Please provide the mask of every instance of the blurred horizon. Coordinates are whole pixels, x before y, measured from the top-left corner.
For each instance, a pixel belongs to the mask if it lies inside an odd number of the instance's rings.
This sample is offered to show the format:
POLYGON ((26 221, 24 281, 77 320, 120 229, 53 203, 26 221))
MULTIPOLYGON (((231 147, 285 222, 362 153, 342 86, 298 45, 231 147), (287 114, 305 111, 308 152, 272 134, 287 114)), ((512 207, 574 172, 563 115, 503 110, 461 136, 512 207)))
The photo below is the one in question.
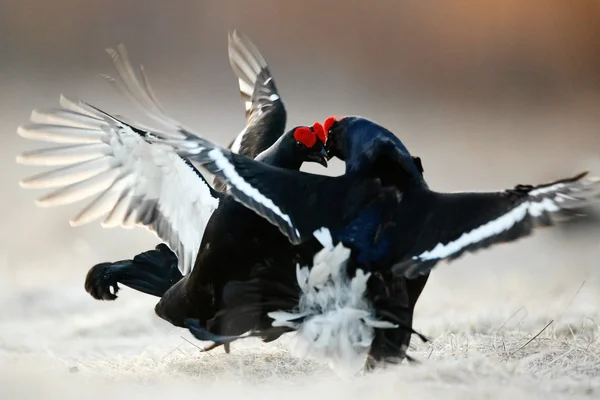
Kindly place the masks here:
POLYGON ((218 78, 229 72, 222 65, 227 61, 226 32, 237 28, 249 35, 268 56, 268 62, 276 64, 291 65, 307 67, 311 71, 333 68, 376 87, 383 81, 390 90, 398 88, 439 96, 493 98, 497 96, 530 96, 543 101, 553 96, 582 91, 594 92, 600 90, 600 23, 600 4, 593 0, 576 0, 571 2, 534 0, 524 3, 517 0, 497 1, 455 0, 432 6, 415 0, 406 2, 384 1, 366 5, 359 0, 330 3, 344 6, 327 8, 318 0, 280 3, 272 0, 213 2, 209 1, 183 2, 176 8, 157 0, 145 0, 142 7, 134 2, 108 0, 83 6, 74 0, 59 0, 54 2, 9 0, 3 6, 0 22, 8 32, 0 38, 0 45, 4 56, 0 63, 7 72, 13 64, 25 69, 54 68, 62 71, 96 69, 104 48, 123 42, 145 63, 155 68, 180 69, 187 72, 193 67, 200 77, 215 76, 215 67, 220 70, 218 78))

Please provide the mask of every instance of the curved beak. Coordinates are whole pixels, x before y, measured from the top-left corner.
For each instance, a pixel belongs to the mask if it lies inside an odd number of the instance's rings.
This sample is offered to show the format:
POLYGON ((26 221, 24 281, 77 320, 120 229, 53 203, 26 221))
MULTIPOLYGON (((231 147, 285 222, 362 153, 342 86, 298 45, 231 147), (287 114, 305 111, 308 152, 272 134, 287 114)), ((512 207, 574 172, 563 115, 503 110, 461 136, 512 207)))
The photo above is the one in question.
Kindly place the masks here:
POLYGON ((309 154, 307 158, 309 161, 318 163, 327 168, 328 164, 327 162, 329 158, 327 152, 325 148, 321 148, 320 152, 314 152, 309 154))

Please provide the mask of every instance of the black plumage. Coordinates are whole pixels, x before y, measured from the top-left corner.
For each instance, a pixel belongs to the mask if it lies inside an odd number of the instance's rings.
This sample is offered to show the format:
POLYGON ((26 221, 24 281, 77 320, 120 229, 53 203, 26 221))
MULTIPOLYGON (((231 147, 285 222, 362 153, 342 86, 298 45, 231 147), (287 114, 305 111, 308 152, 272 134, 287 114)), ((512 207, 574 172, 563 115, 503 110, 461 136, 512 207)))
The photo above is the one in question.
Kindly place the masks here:
MULTIPOLYGON (((348 282, 368 282, 364 291, 355 292, 357 318, 353 329, 346 332, 370 343, 370 357, 376 361, 394 362, 405 357, 410 340, 413 310, 431 269, 441 260, 452 261, 466 252, 525 237, 537 226, 551 226, 555 214, 567 214, 597 197, 600 184, 581 175, 540 186, 519 186, 505 192, 448 194, 431 191, 424 180, 421 160, 411 155, 399 139, 388 130, 364 118, 352 117, 326 121, 329 154, 346 161, 346 173, 336 178, 298 172, 302 161, 324 162, 322 144, 308 145, 295 137, 295 129, 282 136, 287 115, 265 61, 253 44, 239 33, 230 36, 230 61, 238 77, 248 125, 225 151, 163 114, 142 72, 142 83, 136 82, 124 48, 109 51, 125 84, 120 86, 139 103, 147 115, 169 127, 170 132, 146 129, 109 115, 86 104, 65 101, 64 109, 46 115, 49 119, 83 124, 75 129, 67 125, 37 124, 21 129, 21 135, 39 140, 51 137, 54 142, 95 143, 76 147, 81 158, 104 152, 101 162, 110 169, 85 181, 72 183, 73 177, 60 170, 26 181, 30 185, 56 185, 58 180, 72 182, 43 201, 56 204, 82 196, 90 183, 120 169, 130 177, 143 176, 143 168, 136 170, 126 157, 127 152, 143 148, 135 161, 152 169, 176 153, 177 172, 187 176, 184 185, 190 183, 190 169, 207 189, 202 195, 210 214, 215 203, 219 204, 206 227, 192 273, 184 277, 178 270, 178 258, 163 245, 128 260, 97 265, 88 274, 85 287, 95 298, 114 300, 119 283, 162 298, 155 308, 158 315, 178 326, 187 326, 196 337, 224 346, 241 337, 258 336, 269 342, 285 332, 303 328, 330 306, 312 305, 308 314, 285 315, 302 309, 308 281, 301 283, 299 265, 311 267, 310 274, 317 282, 330 267, 329 276, 334 282, 333 271, 343 271, 347 291, 354 290, 348 282), (333 253, 338 242, 351 251, 346 261, 331 265, 317 263, 318 254, 333 253), (189 161, 197 161, 214 174, 216 192, 189 161), (150 159, 156 148, 160 150, 161 162, 150 159), (319 238, 317 233, 325 228, 330 239, 319 238), (155 142, 166 146, 152 147, 155 142)), ((158 192, 169 191, 168 179, 155 187, 131 184, 117 201, 117 205, 133 192, 122 223, 146 225, 174 242, 181 238, 177 251, 185 256, 184 269, 189 267, 189 248, 197 249, 199 235, 188 231, 180 216, 175 207, 164 209, 158 192), (188 234, 185 244, 176 227, 188 234)), ((25 154, 21 159, 53 165, 58 160, 71 163, 69 151, 60 148, 25 154)), ((108 189, 90 207, 100 204, 108 189)), ((97 216, 90 212, 83 220, 97 216)))
MULTIPOLYGON (((163 245, 139 255, 132 260, 125 260, 114 263, 101 263, 91 268, 86 279, 85 288, 95 299, 114 300, 121 284, 148 294, 162 298, 156 307, 156 314, 177 326, 185 326, 186 320, 196 318, 204 324, 213 319, 213 326, 221 326, 218 312, 223 302, 234 298, 222 289, 229 281, 242 281, 252 276, 254 269, 274 247, 283 252, 293 246, 278 230, 251 210, 242 206, 230 196, 217 176, 213 184, 225 192, 210 191, 219 199, 219 204, 208 222, 192 273, 186 276, 182 275, 177 268, 178 258, 163 245)), ((298 170, 304 162, 317 162, 326 166, 327 154, 324 148, 324 131, 319 123, 310 128, 293 129, 282 135, 285 123, 286 113, 272 77, 264 60, 247 38, 235 33, 230 38, 230 59, 233 67, 240 80, 240 92, 247 109, 247 127, 229 146, 232 152, 253 158, 262 164, 298 170)), ((243 327, 255 327, 251 313, 244 313, 244 320, 239 318, 223 325, 223 331, 237 331, 243 327)), ((192 134, 187 133, 180 144, 183 149, 191 142, 194 150, 192 134)), ((193 166, 185 157, 187 165, 193 166)))
POLYGON ((84 286, 86 291, 94 298, 100 300, 116 300, 119 289, 119 283, 150 295, 161 297, 166 291, 183 277, 178 268, 178 258, 165 244, 161 243, 154 249, 138 254, 131 260, 125 260, 114 262, 107 262, 98 264, 90 269, 86 277, 84 286))
MULTIPOLYGON (((381 281, 389 283, 369 295, 372 301, 382 296, 391 308, 397 300, 405 309, 405 321, 411 326, 413 310, 431 269, 440 260, 454 260, 465 252, 513 241, 531 234, 536 226, 551 226, 555 216, 566 215, 597 200, 600 193, 600 183, 594 179, 587 179, 584 174, 542 185, 519 185, 508 191, 489 193, 440 193, 430 190, 423 177, 423 167, 420 159, 411 155, 399 139, 388 130, 364 118, 347 117, 337 121, 328 120, 325 125, 330 129, 327 146, 331 156, 337 156, 346 162, 346 173, 338 177, 324 177, 301 172, 286 171, 254 162, 247 158, 233 154, 201 140, 205 150, 190 157, 232 184, 232 193, 238 201, 262 215, 302 248, 314 230, 324 226, 330 230, 334 243, 340 241, 353 249, 353 256, 363 269, 381 275, 381 281), (287 192, 305 192, 304 201, 288 197, 287 192), (270 208, 264 205, 272 200, 270 208)), ((399 356, 410 340, 405 333, 399 335, 393 330, 385 330, 373 343, 371 355, 379 359, 399 356)))
MULTIPOLYGON (((246 208, 225 192, 219 194, 219 204, 207 223, 195 264, 200 266, 197 271, 185 277, 186 287, 210 283, 218 286, 230 278, 227 274, 230 270, 233 278, 237 276, 236 267, 240 264, 239 257, 245 258, 250 262, 254 251, 261 256, 256 256, 259 261, 267 248, 278 244, 282 246, 290 245, 288 240, 274 227, 250 209, 246 208), (234 265, 229 270, 225 265, 234 265)), ((91 268, 86 278, 84 287, 93 298, 105 300, 115 300, 119 283, 147 294, 161 297, 176 283, 184 277, 177 269, 178 258, 164 246, 159 246, 154 250, 150 250, 137 256, 132 260, 124 260, 113 263, 100 263, 91 268)), ((316 138, 316 134, 307 127, 297 127, 285 133, 268 149, 257 156, 257 163, 276 166, 280 168, 299 170, 303 162, 316 162, 326 165, 326 154, 323 142, 317 138, 312 147, 308 147, 295 139, 295 133, 299 128, 309 131, 316 138)), ((170 315, 169 320, 180 327, 182 323, 180 319, 170 315)))
MULTIPOLYGON (((249 38, 236 30, 229 35, 228 47, 230 64, 239 81, 239 92, 245 108, 246 126, 238 136, 231 141, 228 147, 232 152, 253 158, 259 157, 260 161, 286 167, 286 158, 293 162, 291 166, 299 168, 304 156, 309 157, 316 162, 325 163, 319 149, 302 154, 302 147, 284 146, 272 146, 284 135, 286 120, 286 110, 266 61, 249 38)), ((85 289, 96 299, 114 299, 121 283, 141 292, 161 297, 167 289, 184 276, 178 270, 176 255, 172 254, 175 262, 166 262, 163 256, 163 248, 154 250, 150 250, 139 255, 130 260, 124 260, 114 263, 100 263, 91 268, 86 278, 85 289), (139 262, 138 257, 145 254, 148 258, 154 255, 152 272, 148 273, 148 262, 139 262), (119 279, 128 275, 127 281, 119 279), (163 267, 159 267, 164 260, 163 267)), ((193 132, 165 114, 149 86, 145 72, 141 68, 142 80, 138 81, 131 65, 125 48, 121 45, 116 50, 108 49, 121 80, 105 76, 150 117, 164 125, 171 126, 186 138, 197 137, 193 132)), ((188 159, 183 158, 184 162, 195 172, 197 176, 209 189, 212 196, 220 201, 224 198, 225 184, 215 175, 212 186, 188 159)), ((147 137, 148 131, 131 123, 130 127, 141 136, 147 137)), ((187 144, 184 139, 183 146, 187 144)))
MULTIPOLYGON (((255 264, 259 263, 274 249, 285 252, 292 248, 292 244, 275 227, 252 210, 240 204, 228 193, 213 214, 207 225, 193 271, 165 293, 156 307, 157 314, 177 326, 184 326, 185 319, 195 317, 207 322, 220 307, 224 285, 231 281, 248 279, 255 264)), ((298 170, 303 162, 319 160, 323 162, 325 155, 323 143, 318 140, 313 148, 307 148, 298 145, 294 138, 294 130, 283 135, 273 146, 271 150, 263 152, 257 159, 257 164, 272 165, 284 169, 298 170)))
MULTIPOLYGON (((228 48, 230 64, 239 81, 241 99, 245 108, 246 127, 227 147, 236 153, 254 158, 274 144, 284 132, 287 119, 287 113, 274 79, 264 58, 248 37, 238 31, 234 31, 229 36, 229 44, 228 48)), ((214 177, 214 189, 224 191, 225 187, 218 177, 214 177)))

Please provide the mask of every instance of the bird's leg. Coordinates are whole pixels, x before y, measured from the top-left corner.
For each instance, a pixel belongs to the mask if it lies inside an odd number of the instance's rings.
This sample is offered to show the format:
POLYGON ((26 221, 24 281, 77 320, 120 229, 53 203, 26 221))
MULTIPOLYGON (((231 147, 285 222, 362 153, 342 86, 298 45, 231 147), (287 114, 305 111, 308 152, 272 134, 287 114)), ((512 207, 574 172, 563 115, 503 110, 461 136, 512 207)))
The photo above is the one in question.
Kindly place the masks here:
POLYGON ((369 355, 365 361, 365 364, 363 370, 365 373, 369 373, 374 372, 377 367, 378 363, 377 362, 374 358, 369 355))
POLYGON ((116 300, 119 289, 118 284, 122 284, 140 292, 162 298, 166 291, 183 278, 177 266, 177 259, 165 244, 160 244, 153 250, 138 255, 132 260, 124 260, 112 263, 101 263, 92 267, 87 274, 84 287, 91 296, 99 300, 116 300))
POLYGON ((113 263, 101 263, 94 266, 89 270, 86 277, 84 286, 86 291, 94 298, 98 300, 114 300, 118 297, 117 293, 119 290, 118 282, 120 275, 118 270, 126 269, 130 260, 113 263))

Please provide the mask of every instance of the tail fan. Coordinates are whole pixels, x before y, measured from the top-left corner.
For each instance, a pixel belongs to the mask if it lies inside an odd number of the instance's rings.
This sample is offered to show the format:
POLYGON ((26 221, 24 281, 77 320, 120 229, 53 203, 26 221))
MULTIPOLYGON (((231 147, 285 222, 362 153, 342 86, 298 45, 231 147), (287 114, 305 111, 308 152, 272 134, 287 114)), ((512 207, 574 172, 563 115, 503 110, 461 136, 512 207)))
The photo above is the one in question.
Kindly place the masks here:
POLYGON ((294 353, 299 356, 308 356, 329 361, 332 367, 340 374, 355 373, 362 369, 374 339, 376 330, 396 329, 400 326, 388 321, 377 319, 370 303, 366 298, 367 284, 372 274, 356 267, 353 278, 349 272, 348 265, 351 251, 341 243, 333 246, 330 232, 324 228, 315 232, 315 236, 325 247, 315 255, 312 268, 297 266, 296 271, 298 284, 302 292, 297 309, 293 312, 279 311, 267 313, 273 320, 272 325, 287 327, 296 331, 294 353))

